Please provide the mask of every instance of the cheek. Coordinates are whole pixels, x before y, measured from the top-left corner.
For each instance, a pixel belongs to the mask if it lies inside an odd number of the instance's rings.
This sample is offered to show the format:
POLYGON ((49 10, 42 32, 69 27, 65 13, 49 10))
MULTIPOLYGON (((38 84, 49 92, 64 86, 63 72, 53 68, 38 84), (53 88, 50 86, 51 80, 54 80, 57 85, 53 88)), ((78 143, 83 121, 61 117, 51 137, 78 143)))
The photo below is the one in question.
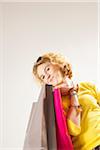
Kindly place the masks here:
POLYGON ((43 81, 46 85, 48 83, 46 79, 43 80, 43 81))
POLYGON ((55 72, 55 69, 52 67, 51 67, 49 72, 51 73, 51 74, 55 72))

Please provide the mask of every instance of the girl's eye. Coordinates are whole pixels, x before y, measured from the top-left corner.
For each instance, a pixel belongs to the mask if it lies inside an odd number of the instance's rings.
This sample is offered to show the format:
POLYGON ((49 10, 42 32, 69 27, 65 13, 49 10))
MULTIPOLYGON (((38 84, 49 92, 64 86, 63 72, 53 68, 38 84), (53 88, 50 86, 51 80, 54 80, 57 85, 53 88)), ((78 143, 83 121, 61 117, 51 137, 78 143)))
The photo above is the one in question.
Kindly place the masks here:
POLYGON ((48 67, 47 70, 48 71, 51 69, 48 67))
POLYGON ((43 75, 42 78, 43 80, 45 77, 45 75, 43 75))

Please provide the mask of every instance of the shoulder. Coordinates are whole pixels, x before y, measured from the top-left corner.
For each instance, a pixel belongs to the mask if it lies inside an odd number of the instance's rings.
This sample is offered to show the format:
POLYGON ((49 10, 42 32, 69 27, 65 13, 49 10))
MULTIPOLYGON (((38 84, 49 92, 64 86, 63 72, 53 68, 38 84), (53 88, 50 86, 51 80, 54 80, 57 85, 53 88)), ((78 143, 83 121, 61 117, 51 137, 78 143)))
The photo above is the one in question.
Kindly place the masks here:
POLYGON ((79 85, 79 91, 78 89, 79 93, 81 92, 85 93, 84 92, 93 96, 96 98, 97 94, 96 93, 96 87, 94 83, 90 82, 80 82, 79 85))
POLYGON ((98 98, 97 90, 96 89, 96 85, 94 83, 90 82, 80 82, 79 84, 78 97, 81 104, 82 102, 82 106, 84 103, 85 107, 86 105, 97 106, 97 101, 99 101, 98 98))
POLYGON ((79 88, 82 89, 93 89, 95 87, 94 83, 90 82, 85 82, 87 81, 83 82, 79 82, 79 88))

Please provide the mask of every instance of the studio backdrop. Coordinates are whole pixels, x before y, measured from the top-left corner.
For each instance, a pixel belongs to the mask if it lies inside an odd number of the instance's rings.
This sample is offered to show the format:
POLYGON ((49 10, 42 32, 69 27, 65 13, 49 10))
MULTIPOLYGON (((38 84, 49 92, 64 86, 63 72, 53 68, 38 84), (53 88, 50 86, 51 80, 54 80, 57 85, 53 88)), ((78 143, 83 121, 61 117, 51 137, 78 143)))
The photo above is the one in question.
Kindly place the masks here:
POLYGON ((0 3, 0 54, 1 52, 0 63, 1 68, 0 71, 1 99, 0 118, 1 148, 3 150, 22 150, 25 135, 25 131, 26 131, 32 104, 33 102, 38 101, 38 97, 40 92, 40 87, 34 79, 32 73, 32 69, 34 61, 36 60, 38 56, 46 52, 59 52, 69 59, 72 65, 74 74, 74 79, 78 81, 90 81, 100 85, 99 75, 98 56, 98 17, 98 3, 96 2, 78 2, 69 2, 66 0, 66 2, 49 2, 17 3, 8 2, 4 3, 0 3))

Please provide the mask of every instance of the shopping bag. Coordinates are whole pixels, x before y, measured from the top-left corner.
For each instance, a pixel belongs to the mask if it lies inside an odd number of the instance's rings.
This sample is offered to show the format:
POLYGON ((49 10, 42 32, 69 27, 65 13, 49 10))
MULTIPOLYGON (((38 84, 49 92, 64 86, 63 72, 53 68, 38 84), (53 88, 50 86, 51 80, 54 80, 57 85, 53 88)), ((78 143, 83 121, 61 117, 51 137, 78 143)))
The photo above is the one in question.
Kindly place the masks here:
POLYGON ((44 103, 44 112, 46 124, 47 138, 47 142, 48 150, 57 150, 57 146, 56 135, 56 126, 55 117, 54 106, 53 93, 52 86, 50 85, 46 85, 46 99, 44 103))
POLYGON ((43 109, 46 92, 45 89, 45 85, 43 85, 40 92, 38 99, 38 101, 32 104, 32 107, 29 119, 27 128, 26 132, 25 137, 23 148, 23 150, 48 150, 47 145, 47 138, 46 127, 45 120, 44 111, 43 109))
POLYGON ((37 102, 33 103, 31 111, 27 128, 24 143, 23 150, 56 150, 57 145, 56 140, 55 117, 53 102, 53 97, 52 86, 48 85, 43 85, 37 102))
POLYGON ((56 130, 57 146, 57 150, 73 150, 73 147, 70 135, 69 134, 67 128, 66 118, 63 112, 62 101, 61 96, 60 89, 54 89, 53 93, 54 95, 54 105, 56 117, 56 130))

